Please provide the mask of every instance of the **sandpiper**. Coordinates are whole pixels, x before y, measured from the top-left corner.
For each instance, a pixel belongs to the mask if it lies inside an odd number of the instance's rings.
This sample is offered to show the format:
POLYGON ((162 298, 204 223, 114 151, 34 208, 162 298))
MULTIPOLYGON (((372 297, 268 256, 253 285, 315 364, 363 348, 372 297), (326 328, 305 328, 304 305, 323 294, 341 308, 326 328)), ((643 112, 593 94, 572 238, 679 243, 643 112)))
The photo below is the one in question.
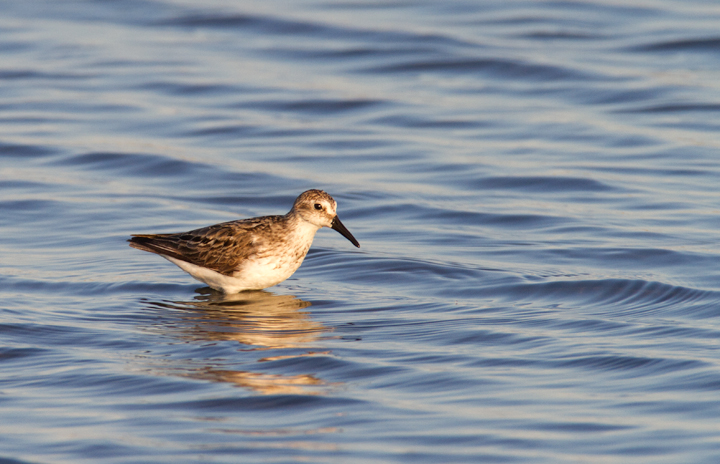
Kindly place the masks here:
POLYGON ((336 230, 356 246, 360 247, 358 242, 342 223, 336 214, 337 202, 323 190, 307 190, 297 197, 291 209, 286 215, 268 216, 226 222, 182 233, 142 235, 133 235, 129 241, 131 247, 158 254, 175 264, 196 279, 219 291, 234 293, 247 290, 258 290, 273 286, 287 279, 300 267, 311 245, 316 232, 323 227, 329 227, 336 230))

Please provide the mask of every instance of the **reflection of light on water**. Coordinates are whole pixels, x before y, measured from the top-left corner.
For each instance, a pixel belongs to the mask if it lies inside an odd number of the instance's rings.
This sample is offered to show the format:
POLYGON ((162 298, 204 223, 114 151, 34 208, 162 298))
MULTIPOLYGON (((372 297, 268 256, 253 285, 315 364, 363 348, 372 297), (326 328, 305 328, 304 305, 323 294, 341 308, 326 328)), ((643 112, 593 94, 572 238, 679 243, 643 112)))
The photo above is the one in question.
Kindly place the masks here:
POLYGON ((183 323, 167 328, 173 335, 187 340, 224 341, 234 340, 257 349, 290 348, 300 346, 317 340, 322 333, 329 330, 319 323, 310 319, 308 312, 300 312, 312 304, 290 295, 277 295, 263 291, 227 295, 216 293, 197 296, 195 300, 188 302, 154 302, 150 305, 184 311, 180 314, 183 323))
MULTIPOLYGON (((314 435, 322 435, 342 433, 342 429, 335 427, 320 427, 313 429, 282 429, 260 430, 250 430, 223 428, 211 429, 209 430, 226 434, 233 434, 252 437, 259 437, 264 439, 280 437, 284 439, 290 437, 300 437, 314 435)), ((315 451, 337 451, 341 448, 336 444, 332 443, 304 440, 297 439, 293 441, 284 440, 275 442, 264 440, 256 443, 256 447, 263 448, 290 449, 297 449, 315 451)), ((248 443, 244 443, 244 446, 253 446, 252 442, 248 443)))
POLYGON ((306 374, 300 375, 289 375, 267 374, 243 371, 222 370, 208 368, 189 374, 190 377, 219 382, 227 382, 265 394, 318 394, 322 392, 304 387, 314 387, 327 385, 325 382, 311 375, 306 374))
POLYGON ((321 427, 313 429, 281 429, 259 430, 227 429, 229 428, 217 429, 213 429, 225 433, 232 433, 241 435, 270 437, 278 437, 296 435, 309 435, 335 433, 340 433, 343 429, 336 427, 321 427))
MULTIPOLYGON (((151 330, 187 341, 235 341, 250 347, 239 351, 248 352, 263 350, 297 348, 315 341, 328 329, 320 323, 311 319, 308 312, 300 311, 312 304, 290 295, 278 295, 263 291, 227 295, 213 292, 196 296, 192 302, 146 302, 150 308, 170 310, 175 318, 168 318, 167 322, 155 325, 151 330)), ((223 369, 217 359, 205 360, 192 359, 185 362, 183 366, 178 366, 178 361, 164 361, 151 369, 163 375, 174 375, 218 382, 226 382, 264 394, 322 394, 322 387, 331 385, 310 374, 287 375, 223 369)), ((299 354, 268 356, 255 360, 261 362, 329 354, 329 352, 307 352, 299 354)))

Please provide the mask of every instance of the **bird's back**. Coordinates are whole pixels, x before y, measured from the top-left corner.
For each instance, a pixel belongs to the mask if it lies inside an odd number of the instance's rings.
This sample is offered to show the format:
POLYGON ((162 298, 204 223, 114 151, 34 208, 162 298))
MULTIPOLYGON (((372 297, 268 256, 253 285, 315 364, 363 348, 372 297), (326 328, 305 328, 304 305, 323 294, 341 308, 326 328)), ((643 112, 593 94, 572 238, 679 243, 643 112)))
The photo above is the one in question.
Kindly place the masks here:
POLYGON ((207 268, 227 276, 232 275, 244 261, 253 256, 262 254, 268 237, 280 235, 286 227, 284 226, 285 216, 268 216, 264 217, 226 222, 182 233, 166 234, 148 234, 133 235, 129 241, 131 247, 169 257, 207 268))

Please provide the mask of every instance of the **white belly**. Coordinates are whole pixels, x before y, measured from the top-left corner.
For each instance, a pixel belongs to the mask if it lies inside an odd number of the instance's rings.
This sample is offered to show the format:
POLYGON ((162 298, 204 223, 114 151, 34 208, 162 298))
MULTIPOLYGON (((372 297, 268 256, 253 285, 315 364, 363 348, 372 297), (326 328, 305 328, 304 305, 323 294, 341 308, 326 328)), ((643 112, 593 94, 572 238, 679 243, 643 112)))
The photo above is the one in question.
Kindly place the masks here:
POLYGON ((243 268, 232 276, 224 275, 212 270, 170 257, 161 255, 175 264, 196 279, 217 290, 227 293, 235 293, 247 290, 258 290, 273 286, 287 279, 297 270, 304 260, 305 254, 299 257, 280 259, 276 258, 245 261, 243 268))

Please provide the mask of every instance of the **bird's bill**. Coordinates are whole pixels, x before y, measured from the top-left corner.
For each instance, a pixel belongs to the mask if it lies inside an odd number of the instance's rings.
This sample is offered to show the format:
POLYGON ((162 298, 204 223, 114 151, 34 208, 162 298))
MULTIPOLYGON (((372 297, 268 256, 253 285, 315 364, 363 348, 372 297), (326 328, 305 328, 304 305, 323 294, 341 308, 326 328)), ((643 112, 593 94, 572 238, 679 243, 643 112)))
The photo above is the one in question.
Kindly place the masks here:
POLYGON ((336 215, 331 224, 331 228, 337 231, 346 238, 354 245, 359 248, 360 246, 359 242, 358 242, 342 223, 336 215))

